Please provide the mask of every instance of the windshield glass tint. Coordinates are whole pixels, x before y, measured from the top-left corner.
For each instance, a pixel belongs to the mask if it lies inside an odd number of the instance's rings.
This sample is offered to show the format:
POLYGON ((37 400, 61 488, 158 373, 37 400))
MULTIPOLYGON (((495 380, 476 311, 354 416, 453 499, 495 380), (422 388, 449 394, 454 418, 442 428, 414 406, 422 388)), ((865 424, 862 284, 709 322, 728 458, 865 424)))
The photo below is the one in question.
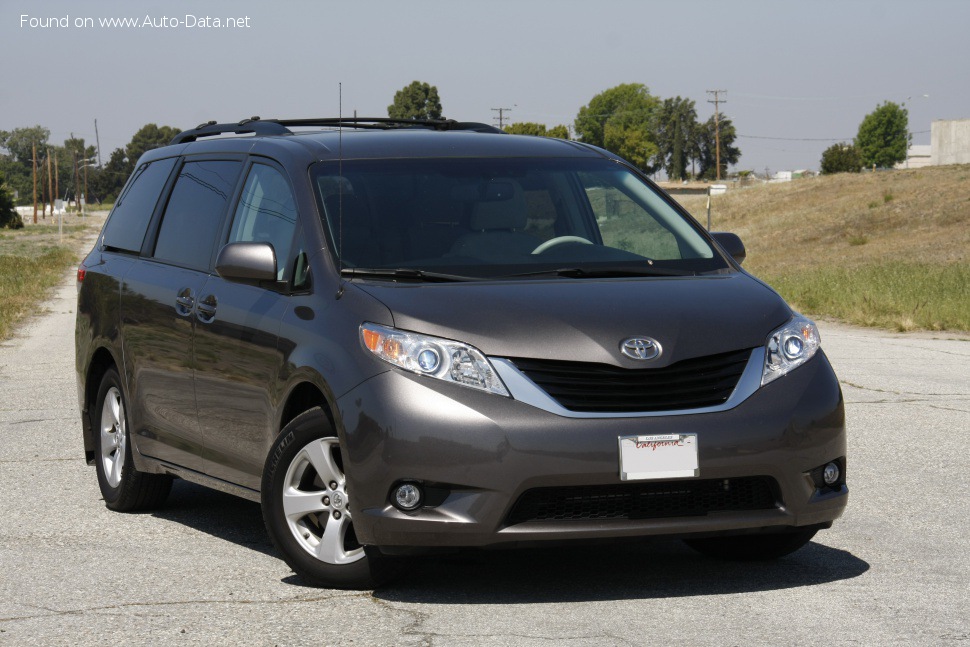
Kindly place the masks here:
POLYGON ((704 273, 728 269, 725 261, 715 253, 698 231, 648 185, 622 165, 606 160, 539 158, 488 159, 431 159, 344 161, 340 171, 336 162, 318 163, 313 170, 313 183, 333 248, 341 250, 342 268, 422 270, 485 278, 534 273, 565 268, 594 272, 632 273, 704 273))

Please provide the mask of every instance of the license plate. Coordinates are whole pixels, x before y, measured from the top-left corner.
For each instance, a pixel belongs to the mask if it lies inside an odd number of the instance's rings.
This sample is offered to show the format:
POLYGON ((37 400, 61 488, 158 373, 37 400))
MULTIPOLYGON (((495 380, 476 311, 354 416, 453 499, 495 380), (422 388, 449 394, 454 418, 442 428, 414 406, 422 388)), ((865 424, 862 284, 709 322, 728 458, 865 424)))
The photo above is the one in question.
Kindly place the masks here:
POLYGON ((619 448, 619 464, 621 480, 639 480, 690 477, 696 477, 699 473, 696 434, 668 434, 664 435, 634 436, 623 436, 618 438, 619 448))

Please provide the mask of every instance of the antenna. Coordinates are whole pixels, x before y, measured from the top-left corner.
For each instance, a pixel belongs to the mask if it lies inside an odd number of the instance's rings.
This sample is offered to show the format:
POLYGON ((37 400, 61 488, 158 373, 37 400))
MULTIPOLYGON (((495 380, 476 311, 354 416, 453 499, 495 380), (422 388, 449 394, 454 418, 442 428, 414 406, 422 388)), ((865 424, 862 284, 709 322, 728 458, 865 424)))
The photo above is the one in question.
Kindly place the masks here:
POLYGON ((340 283, 336 296, 340 300, 344 290, 344 285, 342 271, 342 266, 343 256, 342 252, 343 230, 343 201, 342 188, 343 184, 342 167, 343 158, 342 153, 342 82, 338 82, 338 115, 341 122, 338 126, 338 242, 338 279, 340 283))

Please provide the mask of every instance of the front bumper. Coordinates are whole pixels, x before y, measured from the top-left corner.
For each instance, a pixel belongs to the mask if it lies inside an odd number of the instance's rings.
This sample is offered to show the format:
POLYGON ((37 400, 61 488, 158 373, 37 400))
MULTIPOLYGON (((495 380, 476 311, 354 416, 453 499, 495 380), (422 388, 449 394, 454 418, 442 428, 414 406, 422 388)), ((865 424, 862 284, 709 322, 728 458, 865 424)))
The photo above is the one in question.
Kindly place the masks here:
POLYGON ((390 547, 477 546, 539 541, 782 530, 786 527, 826 525, 840 516, 847 502, 847 488, 818 490, 808 472, 846 454, 843 401, 838 381, 826 357, 820 352, 811 361, 756 392, 734 409, 712 413, 634 418, 566 418, 511 399, 392 370, 364 382, 337 401, 356 536, 364 544, 390 547), (521 495, 532 488, 617 485, 620 481, 617 442, 619 435, 697 433, 699 479, 731 479, 766 475, 777 483, 778 504, 770 509, 728 511, 659 518, 509 521, 509 513, 521 495), (401 481, 416 481, 444 493, 436 505, 405 514, 389 504, 390 488, 401 481))

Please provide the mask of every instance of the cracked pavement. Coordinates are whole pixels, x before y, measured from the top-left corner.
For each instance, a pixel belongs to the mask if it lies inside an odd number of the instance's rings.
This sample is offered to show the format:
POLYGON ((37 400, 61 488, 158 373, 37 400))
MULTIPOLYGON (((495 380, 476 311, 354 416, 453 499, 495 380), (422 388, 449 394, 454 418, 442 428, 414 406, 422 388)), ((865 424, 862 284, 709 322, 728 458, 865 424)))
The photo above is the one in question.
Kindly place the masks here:
POLYGON ((370 594, 305 588, 276 555, 263 528, 258 505, 179 481, 166 507, 153 513, 125 515, 108 512, 100 499, 94 469, 84 465, 73 366, 74 288, 73 273, 46 304, 49 312, 30 321, 0 349, 0 645, 118 644, 249 645, 580 645, 903 644, 947 645, 970 640, 970 558, 966 538, 970 529, 970 343, 951 335, 901 335, 822 323, 823 346, 842 380, 848 415, 850 505, 843 518, 799 553, 769 564, 730 564, 697 556, 675 541, 468 553, 418 559, 405 577, 370 594))

